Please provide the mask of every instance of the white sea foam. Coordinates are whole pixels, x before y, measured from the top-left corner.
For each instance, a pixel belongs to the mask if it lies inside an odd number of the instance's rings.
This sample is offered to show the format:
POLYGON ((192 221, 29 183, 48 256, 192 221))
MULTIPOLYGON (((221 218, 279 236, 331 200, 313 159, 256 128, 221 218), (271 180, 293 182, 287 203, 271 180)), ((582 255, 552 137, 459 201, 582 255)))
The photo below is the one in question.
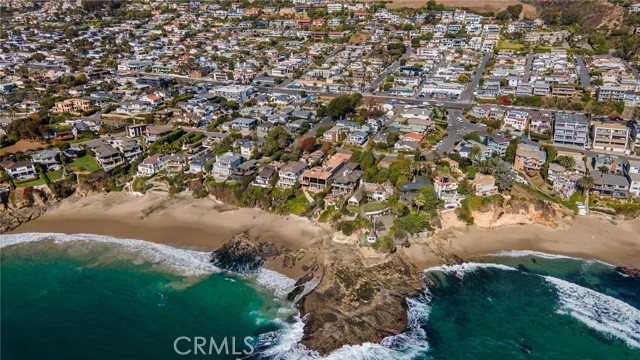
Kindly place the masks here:
POLYGON ((428 268, 423 271, 428 272, 435 272, 433 271, 441 272, 445 274, 453 274, 455 273, 463 275, 482 269, 497 269, 509 271, 513 271, 518 270, 512 267, 500 264, 486 263, 465 263, 457 265, 442 265, 428 268))
POLYGON ((64 244, 72 242, 85 242, 89 244, 107 244, 115 247, 123 254, 135 256, 135 260, 160 266, 166 267, 182 275, 188 276, 208 274, 221 271, 209 262, 210 254, 206 252, 175 248, 170 246, 134 239, 117 238, 103 235, 87 234, 35 233, 26 233, 24 234, 6 235, 2 236, 2 247, 27 243, 49 240, 53 240, 55 244, 64 244))
POLYGON ((584 261, 591 262, 596 262, 613 267, 613 265, 598 260, 586 259, 556 254, 552 254, 541 252, 529 250, 512 250, 510 251, 502 251, 498 253, 490 254, 487 256, 508 257, 527 257, 532 256, 545 259, 567 259, 584 261))
POLYGON ((559 303, 558 313, 570 315, 579 320, 591 328, 608 335, 623 340, 629 347, 640 348, 640 311, 620 300, 557 278, 545 276, 545 280, 554 285, 558 291, 559 303))
POLYGON ((408 324, 407 329, 404 333, 388 337, 382 340, 380 344, 366 343, 359 345, 346 345, 336 350, 324 357, 317 352, 309 349, 300 343, 304 333, 304 319, 297 318, 293 324, 284 324, 280 330, 261 335, 259 339, 261 350, 261 355, 268 359, 281 360, 317 360, 321 359, 332 360, 388 359, 393 360, 414 358, 417 354, 424 353, 429 349, 425 332, 422 327, 429 315, 431 295, 427 289, 418 298, 407 298, 408 324))
POLYGON ((276 296, 281 297, 285 297, 288 293, 294 289, 295 282, 296 281, 282 274, 272 270, 261 268, 258 272, 256 279, 256 281, 260 286, 264 287, 273 292, 276 296))

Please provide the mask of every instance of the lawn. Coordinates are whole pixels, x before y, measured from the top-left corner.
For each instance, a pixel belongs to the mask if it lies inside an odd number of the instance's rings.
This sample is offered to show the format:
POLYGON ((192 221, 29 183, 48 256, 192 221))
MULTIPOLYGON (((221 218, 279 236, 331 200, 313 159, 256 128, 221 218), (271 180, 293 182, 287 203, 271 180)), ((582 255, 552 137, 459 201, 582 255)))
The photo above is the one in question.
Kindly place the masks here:
POLYGON ((288 200, 287 204, 290 213, 296 215, 301 215, 305 213, 308 209, 307 208, 307 204, 308 200, 306 198, 303 194, 299 194, 299 195, 292 199, 288 200))
POLYGON ((15 181, 16 187, 24 187, 24 188, 28 187, 32 187, 46 184, 44 177, 37 177, 37 178, 29 180, 23 181, 15 181))
POLYGON ((89 172, 91 173, 97 171, 101 169, 100 165, 91 157, 88 154, 83 156, 75 159, 73 162, 69 163, 70 168, 75 171, 85 172, 89 172))
POLYGON ((63 169, 58 169, 60 170, 50 171, 49 171, 45 174, 50 181, 53 181, 62 178, 63 173, 63 169))
POLYGON ((507 40, 500 40, 497 46, 497 50, 518 50, 522 49, 525 45, 515 42, 514 42, 507 40))
POLYGON ((387 203, 385 202, 379 202, 373 201, 375 202, 370 202, 363 205, 362 208, 364 212, 370 212, 379 211, 384 209, 388 207, 387 203))

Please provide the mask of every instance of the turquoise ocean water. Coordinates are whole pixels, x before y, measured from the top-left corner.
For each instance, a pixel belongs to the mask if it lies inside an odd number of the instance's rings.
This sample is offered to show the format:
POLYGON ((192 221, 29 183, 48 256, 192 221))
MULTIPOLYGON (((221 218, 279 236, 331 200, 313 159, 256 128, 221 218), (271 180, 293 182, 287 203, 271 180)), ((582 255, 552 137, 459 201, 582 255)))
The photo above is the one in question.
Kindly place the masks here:
MULTIPOLYGON (((220 271, 208 263, 209 254, 138 241, 91 235, 22 234, 3 236, 0 269, 0 359, 236 359, 287 359, 320 358, 300 344, 304 319, 299 318, 294 306, 282 299, 294 282, 276 273, 264 270, 252 275, 231 274, 220 271), (203 354, 194 355, 196 341, 205 341, 203 354), (175 342, 181 335, 176 348, 187 355, 176 354, 175 342), (221 346, 227 338, 227 349, 221 346)), ((612 266, 593 261, 522 251, 486 257, 479 263, 428 269, 424 273, 433 282, 421 295, 408 299, 409 325, 405 333, 384 339, 383 343, 344 347, 327 356, 336 359, 640 359, 640 280, 618 274, 612 266)))

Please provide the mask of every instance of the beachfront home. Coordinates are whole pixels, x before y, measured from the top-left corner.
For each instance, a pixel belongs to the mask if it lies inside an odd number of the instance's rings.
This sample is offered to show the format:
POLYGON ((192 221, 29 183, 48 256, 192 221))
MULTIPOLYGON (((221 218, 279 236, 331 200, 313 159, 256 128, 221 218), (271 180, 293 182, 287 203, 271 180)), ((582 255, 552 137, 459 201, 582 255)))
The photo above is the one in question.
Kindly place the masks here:
POLYGON ((315 192, 320 192, 330 185, 332 176, 338 172, 341 169, 351 156, 350 154, 336 153, 329 159, 324 167, 317 166, 304 171, 301 178, 301 183, 307 190, 315 192))
POLYGON ((270 165, 265 165, 260 171, 255 178, 252 183, 253 186, 268 188, 271 186, 271 181, 277 171, 275 167, 270 165))
POLYGON ((592 193, 605 197, 616 199, 624 200, 629 198, 629 190, 630 184, 627 178, 623 176, 609 173, 602 173, 598 171, 594 171, 591 173, 593 181, 592 193))
POLYGON ((546 153, 537 146, 531 145, 525 143, 521 143, 517 145, 516 154, 514 164, 514 169, 520 171, 526 171, 535 173, 539 172, 540 169, 546 160, 546 153))
POLYGON ((495 177, 491 175, 485 175, 477 172, 475 179, 468 181, 474 191, 474 195, 479 196, 488 196, 493 195, 498 193, 498 189, 495 183, 495 177))
POLYGON ((138 176, 151 176, 160 171, 164 169, 165 165, 162 154, 156 154, 151 156, 150 156, 143 160, 137 167, 137 172, 138 176))
POLYGON ((281 188, 292 188, 300 179, 303 172, 307 169, 307 164, 300 162, 289 162, 280 169, 278 173, 279 177, 278 178, 277 186, 281 188))
POLYGON ((235 153, 231 152, 227 152, 223 154, 216 157, 217 161, 213 164, 211 172, 214 177, 225 178, 229 177, 234 169, 238 167, 243 161, 242 155, 235 153))
POLYGON ((10 178, 17 180, 25 180, 35 178, 37 175, 37 171, 35 167, 33 162, 29 161, 20 161, 16 162, 6 162, 2 164, 2 168, 6 171, 10 178))

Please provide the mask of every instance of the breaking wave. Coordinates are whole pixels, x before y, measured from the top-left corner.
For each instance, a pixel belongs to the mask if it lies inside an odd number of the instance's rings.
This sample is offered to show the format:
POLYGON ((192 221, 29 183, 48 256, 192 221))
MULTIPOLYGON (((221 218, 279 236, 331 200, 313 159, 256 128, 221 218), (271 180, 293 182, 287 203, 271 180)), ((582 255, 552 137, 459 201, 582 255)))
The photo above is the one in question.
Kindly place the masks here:
POLYGON ((549 259, 553 260, 558 259, 566 259, 587 262, 596 262, 613 267, 615 266, 605 262, 597 260, 588 260, 581 258, 563 255, 556 254, 552 254, 541 252, 529 250, 511 250, 509 251, 502 251, 498 253, 490 254, 487 256, 504 257, 528 257, 532 256, 544 259, 549 259))
MULTIPOLYGON (((206 252, 176 248, 169 246, 141 240, 111 237, 102 235, 88 234, 34 233, 23 233, 25 234, 3 235, 0 248, 34 242, 51 241, 58 246, 70 243, 84 242, 88 245, 107 245, 111 248, 103 256, 116 259, 120 256, 125 259, 130 258, 137 263, 149 263, 155 266, 168 269, 184 276, 204 275, 222 271, 209 262, 210 254, 206 252)), ((95 248, 88 248, 84 250, 92 250, 95 248)))
POLYGON ((465 275, 476 271, 482 269, 497 269, 509 271, 517 271, 517 269, 506 265, 489 263, 462 263, 464 264, 452 265, 445 265, 437 266, 425 269, 424 272, 435 272, 433 271, 441 272, 448 275, 453 274, 458 274, 465 275))
POLYGON ((545 280, 554 285, 557 290, 559 298, 559 304, 558 313, 569 315, 579 320, 589 327, 607 335, 623 340, 629 347, 640 348, 640 311, 625 302, 584 287, 554 277, 544 276, 545 280))
POLYGON ((420 354, 425 354, 429 349, 426 332, 423 328, 429 316, 431 296, 429 290, 425 289, 423 293, 416 297, 407 298, 408 326, 404 333, 384 338, 380 344, 366 343, 359 345, 346 345, 323 357, 317 352, 309 349, 300 343, 304 334, 304 323, 305 319, 297 317, 293 323, 285 324, 278 330, 260 335, 258 347, 261 359, 284 360, 317 360, 321 359, 332 360, 352 359, 357 360, 382 360, 411 359, 420 354))

